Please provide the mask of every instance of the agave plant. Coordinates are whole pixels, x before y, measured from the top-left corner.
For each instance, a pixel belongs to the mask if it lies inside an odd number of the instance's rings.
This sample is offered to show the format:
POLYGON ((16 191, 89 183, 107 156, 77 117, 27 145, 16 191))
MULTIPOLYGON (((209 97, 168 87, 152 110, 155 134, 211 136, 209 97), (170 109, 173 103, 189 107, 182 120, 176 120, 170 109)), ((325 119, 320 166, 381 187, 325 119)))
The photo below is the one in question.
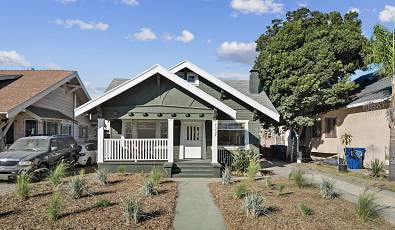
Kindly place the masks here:
POLYGON ((123 212, 126 219, 127 224, 131 223, 132 221, 136 224, 140 221, 143 216, 142 207, 143 206, 132 197, 128 197, 130 198, 126 198, 123 202, 123 212))
POLYGON ((87 184, 85 180, 80 176, 70 179, 69 186, 69 192, 71 196, 75 199, 78 199, 82 197, 84 193, 87 189, 87 184))
POLYGON ((155 188, 155 183, 150 179, 146 179, 140 187, 140 193, 144 196, 153 196, 158 194, 158 192, 155 188))
POLYGON ((247 195, 244 199, 243 208, 243 209, 246 214, 247 217, 250 217, 255 218, 261 215, 268 215, 270 214, 269 210, 265 207, 266 201, 264 197, 257 193, 253 192, 248 194, 247 195))
POLYGON ((231 184, 233 180, 231 170, 229 168, 225 168, 225 170, 224 171, 221 179, 222 185, 227 185, 231 184))
POLYGON ((99 168, 101 169, 96 170, 96 176, 99 181, 102 185, 106 185, 108 182, 108 170, 104 168, 99 168))
POLYGON ((383 162, 378 159, 373 159, 375 160, 372 160, 368 167, 369 172, 372 177, 381 177, 385 171, 385 167, 383 162))

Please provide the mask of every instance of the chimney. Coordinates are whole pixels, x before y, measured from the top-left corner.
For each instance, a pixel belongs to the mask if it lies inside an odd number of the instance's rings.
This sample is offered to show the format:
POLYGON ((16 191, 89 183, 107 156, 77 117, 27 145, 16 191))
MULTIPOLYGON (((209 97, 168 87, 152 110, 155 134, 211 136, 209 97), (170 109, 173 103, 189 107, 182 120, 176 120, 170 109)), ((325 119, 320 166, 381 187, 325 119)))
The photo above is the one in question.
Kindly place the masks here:
POLYGON ((260 85, 259 70, 257 69, 251 69, 250 71, 249 86, 249 90, 251 94, 259 94, 262 90, 261 83, 260 85))

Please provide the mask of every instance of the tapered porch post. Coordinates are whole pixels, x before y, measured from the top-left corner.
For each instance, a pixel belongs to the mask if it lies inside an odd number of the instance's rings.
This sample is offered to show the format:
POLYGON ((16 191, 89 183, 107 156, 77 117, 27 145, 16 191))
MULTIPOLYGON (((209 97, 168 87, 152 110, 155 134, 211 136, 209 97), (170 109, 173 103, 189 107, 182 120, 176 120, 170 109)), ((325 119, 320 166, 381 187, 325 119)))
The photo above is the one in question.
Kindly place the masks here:
POLYGON ((174 134, 174 119, 168 119, 168 162, 174 162, 173 149, 174 142, 173 138, 174 134))
POLYGON ((98 151, 97 154, 98 154, 97 159, 97 163, 103 163, 104 161, 104 136, 105 120, 102 118, 98 118, 98 127, 97 131, 98 131, 97 135, 97 139, 98 143, 97 150, 98 151))
POLYGON ((212 120, 212 163, 218 163, 218 120, 212 120))

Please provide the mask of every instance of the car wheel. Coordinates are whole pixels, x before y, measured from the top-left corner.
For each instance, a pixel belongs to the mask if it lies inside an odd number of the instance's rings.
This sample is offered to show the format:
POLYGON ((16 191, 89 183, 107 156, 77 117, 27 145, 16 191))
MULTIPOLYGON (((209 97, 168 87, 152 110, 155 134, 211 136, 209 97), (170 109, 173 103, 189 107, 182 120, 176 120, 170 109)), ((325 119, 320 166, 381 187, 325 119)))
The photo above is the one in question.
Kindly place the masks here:
POLYGON ((86 164, 87 165, 91 165, 91 158, 88 158, 86 164))

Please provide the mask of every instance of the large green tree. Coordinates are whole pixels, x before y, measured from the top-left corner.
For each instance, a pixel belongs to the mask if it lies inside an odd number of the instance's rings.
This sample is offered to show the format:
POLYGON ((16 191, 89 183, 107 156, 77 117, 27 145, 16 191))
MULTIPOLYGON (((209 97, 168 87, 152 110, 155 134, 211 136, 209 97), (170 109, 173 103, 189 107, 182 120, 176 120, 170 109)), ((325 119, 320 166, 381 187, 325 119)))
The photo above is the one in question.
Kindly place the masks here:
POLYGON ((379 71, 382 77, 392 77, 392 90, 391 105, 389 109, 390 118, 390 136, 389 161, 390 165, 389 170, 389 180, 395 180, 395 62, 394 31, 392 32, 380 25, 375 25, 373 36, 371 41, 372 45, 371 59, 370 60, 375 63, 379 64, 380 68, 379 71))
POLYGON ((285 20, 276 19, 256 41, 259 54, 255 63, 255 68, 259 69, 262 84, 266 92, 278 110, 284 123, 294 130, 298 130, 300 135, 304 126, 312 126, 317 115, 334 109, 348 102, 350 94, 357 87, 348 77, 356 70, 365 66, 365 54, 369 49, 369 41, 363 35, 361 29, 361 23, 356 12, 349 12, 343 16, 338 12, 325 13, 316 11, 311 11, 305 7, 294 11, 287 12, 285 20))

